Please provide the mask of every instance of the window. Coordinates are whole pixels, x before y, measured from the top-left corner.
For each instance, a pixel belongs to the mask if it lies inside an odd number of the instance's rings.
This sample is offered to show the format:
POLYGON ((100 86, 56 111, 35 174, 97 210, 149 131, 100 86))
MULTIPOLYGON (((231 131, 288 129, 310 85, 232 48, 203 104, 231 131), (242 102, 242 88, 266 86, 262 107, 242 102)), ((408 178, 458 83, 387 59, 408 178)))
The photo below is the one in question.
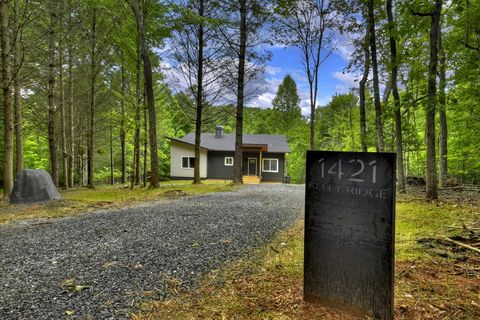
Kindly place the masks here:
POLYGON ((233 166, 233 159, 235 158, 231 157, 225 157, 224 162, 225 166, 233 166))
POLYGON ((182 157, 182 169, 193 169, 195 165, 195 157, 182 157))
POLYGON ((273 172, 278 173, 278 159, 269 159, 265 158, 264 160, 263 158, 263 167, 262 171, 265 172, 273 172))

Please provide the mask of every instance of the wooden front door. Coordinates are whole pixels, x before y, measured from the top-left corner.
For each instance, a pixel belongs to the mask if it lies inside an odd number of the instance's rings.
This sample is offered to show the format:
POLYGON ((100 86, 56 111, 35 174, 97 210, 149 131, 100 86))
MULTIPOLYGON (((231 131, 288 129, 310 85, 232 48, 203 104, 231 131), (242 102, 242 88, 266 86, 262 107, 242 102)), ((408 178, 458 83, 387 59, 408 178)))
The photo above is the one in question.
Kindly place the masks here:
POLYGON ((256 176, 257 174, 257 158, 248 158, 248 169, 247 174, 251 176, 256 176))

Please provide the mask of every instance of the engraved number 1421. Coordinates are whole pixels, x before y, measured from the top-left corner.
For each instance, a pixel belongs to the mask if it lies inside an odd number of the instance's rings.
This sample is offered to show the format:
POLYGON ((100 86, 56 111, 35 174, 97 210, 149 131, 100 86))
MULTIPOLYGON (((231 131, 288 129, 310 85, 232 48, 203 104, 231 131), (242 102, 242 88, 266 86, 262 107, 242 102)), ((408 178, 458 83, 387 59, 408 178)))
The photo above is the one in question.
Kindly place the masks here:
MULTIPOLYGON (((348 160, 348 164, 357 166, 358 169, 354 170, 354 172, 346 178, 350 181, 359 182, 363 182, 366 180, 359 177, 365 170, 365 164, 363 160, 357 159, 348 160)), ((345 175, 342 169, 342 161, 343 160, 339 159, 328 169, 326 173, 337 176, 340 181, 345 175)), ((372 182, 376 184, 376 170, 377 172, 376 166, 377 162, 375 160, 368 163, 368 164, 372 169, 372 182)), ((321 165, 321 178, 325 178, 325 165, 324 158, 322 158, 318 161, 321 165)))

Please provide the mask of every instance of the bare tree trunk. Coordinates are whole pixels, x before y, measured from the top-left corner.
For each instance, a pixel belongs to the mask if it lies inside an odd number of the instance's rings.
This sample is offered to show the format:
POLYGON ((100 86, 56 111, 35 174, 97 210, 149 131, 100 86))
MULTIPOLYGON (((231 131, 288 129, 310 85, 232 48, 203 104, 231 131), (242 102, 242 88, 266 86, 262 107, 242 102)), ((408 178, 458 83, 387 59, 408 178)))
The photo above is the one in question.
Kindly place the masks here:
POLYGON ((97 21, 96 12, 96 8, 94 8, 92 13, 91 36, 91 50, 90 54, 91 62, 90 70, 91 74, 90 83, 90 111, 89 118, 90 122, 88 138, 88 185, 91 189, 95 187, 94 182, 94 164, 95 156, 94 158, 95 150, 95 133, 96 131, 95 126, 96 116, 95 118, 96 106, 96 90, 95 86, 96 80, 96 27, 97 21))
POLYGON ((439 122, 440 127, 439 138, 439 145, 440 167, 440 186, 444 187, 446 181, 448 172, 447 159, 448 149, 447 151, 448 132, 446 110, 446 95, 445 91, 446 87, 446 56, 445 51, 443 47, 441 34, 438 35, 439 45, 439 104, 439 122))
MULTIPOLYGON (((196 111, 195 134, 195 146, 194 150, 195 154, 194 175, 193 183, 198 185, 201 181, 200 176, 200 149, 201 139, 202 121, 203 99, 203 63, 204 41, 204 33, 203 22, 198 25, 198 49, 197 64, 198 62, 197 71, 197 81, 196 104, 196 111)), ((200 17, 204 17, 204 0, 199 0, 199 9, 198 13, 200 17)))
POLYGON ((136 19, 138 33, 139 35, 143 60, 144 74, 146 89, 148 112, 149 110, 149 134, 151 165, 150 188, 157 188, 159 185, 157 140, 155 100, 154 98, 153 85, 152 68, 150 58, 148 54, 148 49, 146 41, 145 24, 144 17, 140 9, 138 0, 129 0, 136 19))
MULTIPOLYGON (((59 68, 59 98, 61 122, 61 141, 62 159, 63 181, 63 189, 69 189, 68 172, 68 161, 66 131, 66 123, 65 100, 64 89, 63 52, 63 42, 61 37, 58 42, 59 68)), ((62 2, 60 13, 59 23, 61 27, 61 30, 63 30, 63 4, 62 2)))
POLYGON ((73 36, 71 12, 72 11, 71 4, 72 0, 68 0, 68 26, 69 30, 68 41, 68 79, 69 101, 68 124, 67 128, 68 136, 67 142, 68 141, 68 183, 70 187, 74 187, 74 158, 75 154, 74 133, 74 90, 73 67, 73 36))
POLYGON ((359 97, 360 119, 361 143, 363 153, 368 151, 367 141, 366 118, 366 97, 365 93, 367 81, 368 81, 368 77, 370 70, 370 62, 369 39, 368 29, 365 35, 364 52, 364 69, 362 77, 359 83, 359 97))
POLYGON ((56 136, 56 108, 54 102, 55 73, 55 35, 56 13, 53 4, 50 10, 50 22, 48 34, 48 58, 49 62, 48 83, 48 136, 50 156, 50 174, 55 185, 58 186, 58 166, 56 136))
POLYGON ((110 165, 110 184, 113 185, 114 185, 115 182, 114 177, 114 165, 113 146, 113 130, 112 117, 112 113, 109 120, 109 137, 110 165))
POLYGON ((386 8, 388 20, 390 50, 391 58, 391 85, 395 107, 395 135, 397 155, 397 172, 398 188, 399 192, 405 192, 405 183, 403 159, 402 125, 401 106, 400 95, 399 95, 397 82, 398 76, 398 70, 397 47, 396 40, 394 35, 396 34, 392 7, 392 0, 387 0, 386 4, 386 8))
POLYGON ((140 108, 141 104, 142 96, 141 72, 142 63, 141 62, 141 52, 140 45, 138 45, 137 50, 138 50, 137 55, 136 81, 136 97, 135 114, 134 123, 135 127, 134 136, 134 159, 133 163, 134 171, 134 180, 133 185, 139 185, 140 181, 140 128, 141 124, 140 115, 140 108))
POLYGON ((430 36, 430 59, 428 71, 428 103, 426 109, 426 121, 425 125, 426 135, 426 151, 427 155, 426 162, 426 195, 428 199, 438 199, 437 180, 436 153, 436 133, 435 122, 437 86, 436 82, 438 63, 438 39, 441 33, 440 26, 440 21, 442 5, 442 0, 436 0, 434 10, 427 14, 416 14, 418 15, 431 17, 430 36))
POLYGON ((13 113, 11 101, 11 69, 9 53, 10 51, 10 47, 8 37, 8 0, 2 0, 0 10, 0 19, 1 47, 2 51, 1 55, 2 59, 2 77, 4 124, 4 169, 4 197, 9 199, 13 186, 13 113))
POLYGON ((144 126, 143 139, 144 146, 143 147, 143 187, 147 187, 147 176, 148 150, 148 113, 147 115, 148 109, 146 101, 146 89, 144 85, 143 110, 143 122, 144 126))
POLYGON ((13 13, 14 24, 13 29, 16 34, 14 41, 14 46, 13 50, 14 54, 14 68, 15 72, 14 81, 14 98, 15 120, 15 130, 16 152, 16 171, 17 173, 23 170, 24 166, 23 151, 23 144, 22 111, 21 98, 20 94, 21 88, 20 80, 21 58, 22 57, 21 40, 23 30, 20 26, 19 21, 20 16, 19 11, 19 1, 14 1, 14 15, 13 13))
POLYGON ((245 69, 247 34, 247 25, 246 21, 247 11, 247 0, 240 0, 240 41, 238 61, 237 90, 237 102, 235 144, 234 167, 234 171, 233 182, 237 184, 243 183, 242 170, 242 165, 243 129, 244 93, 245 69))
POLYGON ((373 74, 374 103, 375 107, 375 122, 376 126, 377 148, 377 152, 385 152, 384 143, 383 128, 382 111, 380 97, 379 85, 378 66, 377 57, 376 38, 375 23, 374 4, 374 0, 368 0, 368 21, 369 35, 370 47, 371 59, 373 74))
POLYGON ((125 97, 126 85, 125 68, 122 63, 121 70, 121 107, 120 105, 121 110, 120 131, 121 156, 121 183, 124 184, 126 183, 126 140, 125 117, 126 119, 125 110, 125 97))

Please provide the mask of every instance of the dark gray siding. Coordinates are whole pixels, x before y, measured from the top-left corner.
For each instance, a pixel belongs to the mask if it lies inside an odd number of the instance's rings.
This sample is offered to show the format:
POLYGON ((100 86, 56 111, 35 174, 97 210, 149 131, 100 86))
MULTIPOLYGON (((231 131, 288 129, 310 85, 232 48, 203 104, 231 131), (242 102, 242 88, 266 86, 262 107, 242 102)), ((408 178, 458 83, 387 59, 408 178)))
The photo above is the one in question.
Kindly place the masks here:
POLYGON ((208 151, 208 156, 207 177, 210 179, 233 179, 233 166, 225 166, 224 157, 234 157, 234 152, 222 151, 208 151))
POLYGON ((262 172, 262 181, 275 181, 282 182, 284 177, 285 161, 285 154, 281 153, 263 153, 262 157, 263 159, 265 158, 278 159, 278 173, 272 172, 262 172))

